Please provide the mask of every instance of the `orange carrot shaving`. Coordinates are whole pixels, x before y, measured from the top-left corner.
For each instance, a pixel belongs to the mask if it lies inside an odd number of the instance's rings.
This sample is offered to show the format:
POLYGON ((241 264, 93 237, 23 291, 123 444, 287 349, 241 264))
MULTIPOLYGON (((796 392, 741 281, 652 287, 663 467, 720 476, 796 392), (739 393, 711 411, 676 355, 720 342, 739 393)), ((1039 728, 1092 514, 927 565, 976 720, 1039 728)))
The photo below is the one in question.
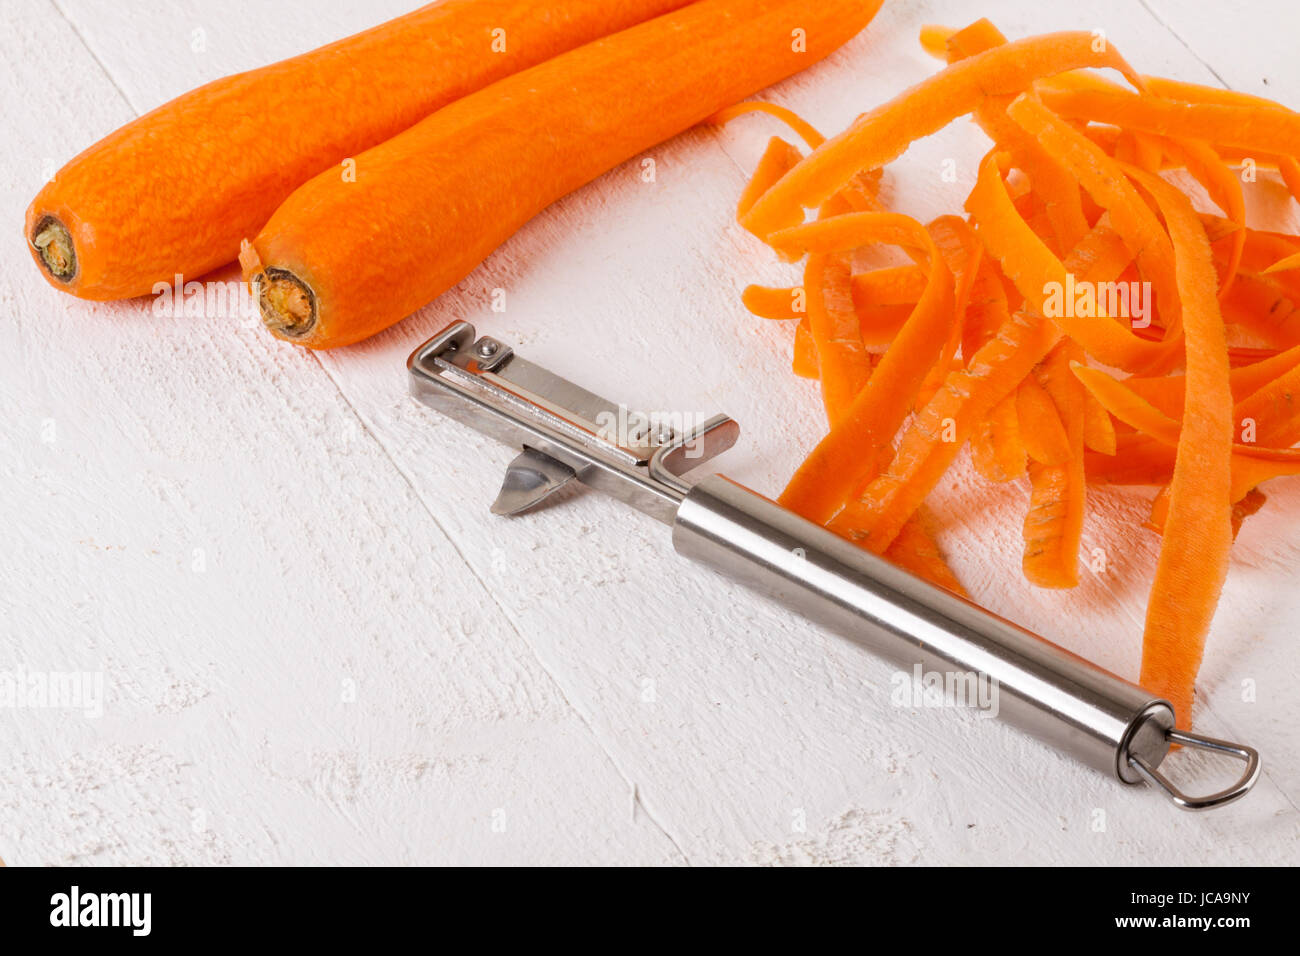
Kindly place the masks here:
POLYGON ((1085 447, 1105 455, 1115 455, 1117 450, 1117 437, 1113 421, 1108 411, 1089 393, 1084 396, 1083 438, 1085 447))
POLYGON ((804 288, 806 293, 809 327, 816 350, 824 402, 832 425, 852 403, 871 375, 870 359, 861 338, 851 292, 851 263, 843 253, 819 254, 809 256, 805 271, 804 288))
POLYGON ((961 596, 968 596, 966 591, 945 560, 933 535, 928 526, 928 518, 919 514, 907 523, 884 556, 893 562, 916 575, 961 596))
POLYGON ((1029 457, 1036 462, 1049 465, 1059 465, 1069 459, 1071 452, 1069 439, 1057 406, 1037 377, 1030 376, 1021 382, 1016 394, 1016 410, 1017 420, 1022 432, 1022 442, 1029 457))
POLYGON ((1142 340, 1116 321, 1097 319, 1095 300, 1087 310, 1075 307, 1072 289, 1089 287, 1078 283, 1072 273, 1033 231, 1014 208, 1001 176, 999 158, 991 153, 982 162, 976 185, 966 203, 989 253, 998 260, 1030 307, 1051 319, 1063 333, 1073 338, 1105 364, 1129 370, 1153 367, 1166 362, 1170 347, 1164 343, 1142 340))
POLYGON ((1083 389, 1069 374, 1069 362, 1082 354, 1077 344, 1067 340, 1057 345, 1026 383, 1033 381, 1041 387, 1052 403, 1065 442, 1061 459, 1055 462, 1030 461, 1028 467, 1031 489, 1030 507, 1025 519, 1023 532, 1025 543, 1022 565, 1026 579, 1040 587, 1059 588, 1074 587, 1078 582, 1078 553, 1084 513, 1085 483, 1083 459, 1083 389))
MULTIPOLYGON (((920 40, 947 68, 859 118, 806 156, 771 143, 747 192, 739 221, 787 261, 805 260, 803 288, 746 288, 744 304, 762 318, 795 318, 795 373, 819 379, 831 426, 779 498, 787 507, 944 588, 961 589, 930 533, 926 501, 970 441, 973 469, 989 482, 1029 479, 1021 573, 1037 587, 1064 588, 1078 585, 1081 536, 1089 483, 1156 485, 1149 524, 1163 534, 1143 640, 1141 683, 1172 701, 1180 727, 1190 726, 1195 678, 1226 571, 1229 549, 1244 520, 1265 504, 1261 483, 1300 472, 1300 348, 1300 236, 1251 228, 1247 221, 1248 164, 1274 170, 1300 200, 1300 114, 1258 97, 1135 74, 1110 46, 1074 32, 1009 42, 991 22, 981 19, 960 30, 926 26, 920 40), (992 141, 964 205, 969 218, 942 215, 925 227, 887 207, 879 192, 881 169, 917 139, 968 113, 992 141), (858 250, 882 243, 901 247, 915 263, 849 275, 858 250), (1202 213, 1162 174, 1171 169, 1196 182, 1222 214, 1202 213), (1086 68, 1117 68, 1136 93, 1086 68)), ((762 108, 800 129, 789 112, 746 103, 719 119, 762 108)))
POLYGON ((806 290, 801 287, 791 288, 776 288, 754 285, 745 288, 742 294, 742 301, 746 308, 754 315, 761 318, 780 320, 799 319, 806 316, 806 290))
POLYGON ((1289 111, 1236 103, 1183 103, 1148 94, 1103 90, 1062 90, 1043 87, 1040 94, 1046 106, 1066 118, 1093 121, 1169 136, 1206 141, 1212 144, 1262 150, 1283 155, 1291 155, 1300 139, 1300 115, 1289 111))
POLYGON ((1263 271, 1267 274, 1277 272, 1300 268, 1300 252, 1286 257, 1276 262, 1263 271))
POLYGON ((1026 474, 1028 456, 1021 435, 1017 411, 1016 392, 995 403, 986 420, 979 423, 971 437, 973 464, 977 471, 989 481, 1000 483, 1013 480, 1026 474))
POLYGON ((819 206, 861 170, 879 168, 899 156, 912 141, 935 132, 957 117, 972 112, 987 95, 1018 93, 1036 78, 1085 67, 1109 67, 1119 70, 1140 90, 1143 83, 1110 44, 1097 45, 1092 34, 1085 32, 1067 32, 1031 38, 999 46, 959 62, 857 120, 850 129, 827 141, 787 174, 754 205, 740 223, 762 238, 781 228, 793 226, 803 219, 802 208, 819 206))
POLYGON ((1212 199, 1224 212, 1237 229, 1230 234, 1232 242, 1231 251, 1219 289, 1219 299, 1226 297, 1232 286, 1241 262, 1246 239, 1246 210, 1244 193, 1240 178, 1231 171, 1212 147, 1205 143, 1193 140, 1174 140, 1162 137, 1163 152, 1173 158, 1204 186, 1212 199))
MULTIPOLYGON (((1113 227, 1135 253, 1137 263, 1153 285, 1162 319, 1171 333, 1179 328, 1178 299, 1174 284, 1172 248, 1169 240, 1152 211, 1123 176, 1118 165, 1086 138, 1032 96, 1022 94, 1008 108, 1008 115, 1051 150, 1079 179, 1080 183, 1099 205, 1108 210, 1113 227)), ((1090 349, 1103 362, 1106 358, 1090 349)))
POLYGON ((926 230, 917 221, 889 214, 853 213, 787 230, 773 238, 785 248, 816 249, 854 247, 878 240, 911 245, 925 251, 930 261, 930 281, 910 318, 849 410, 802 465, 779 500, 787 507, 814 520, 827 520, 857 484, 874 474, 880 455, 905 418, 929 368, 938 358, 953 321, 952 276, 926 230), (876 449, 876 455, 863 454, 863 449, 876 449))
POLYGON ((754 173, 738 201, 737 207, 738 215, 742 216, 751 208, 755 201, 802 159, 802 155, 798 149, 779 137, 772 137, 754 173))
POLYGON ((793 374, 803 378, 816 379, 820 378, 820 367, 814 340, 805 319, 796 326, 792 367, 793 374))
POLYGON ((927 228, 935 242, 937 248, 955 279, 953 307, 955 319, 939 358, 932 366, 918 392, 917 404, 924 404, 938 389, 949 372, 962 340, 966 312, 971 293, 983 256, 983 247, 973 230, 965 220, 955 216, 942 216, 930 223, 927 228))
POLYGON ((759 112, 778 118, 799 135, 809 147, 815 149, 825 141, 825 137, 809 123, 788 108, 764 101, 745 101, 723 109, 705 120, 705 124, 724 125, 736 117, 750 113, 759 112))

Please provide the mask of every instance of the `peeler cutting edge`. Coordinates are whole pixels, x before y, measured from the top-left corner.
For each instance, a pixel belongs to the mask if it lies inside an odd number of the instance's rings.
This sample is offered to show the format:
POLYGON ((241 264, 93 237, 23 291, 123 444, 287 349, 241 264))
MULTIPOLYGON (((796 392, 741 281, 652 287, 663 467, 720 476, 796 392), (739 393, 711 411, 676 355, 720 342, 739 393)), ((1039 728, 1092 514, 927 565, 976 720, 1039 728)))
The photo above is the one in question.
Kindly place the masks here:
POLYGON ((999 717, 1127 784, 1148 783, 1164 791, 1181 809, 1202 810, 1224 805, 1248 793, 1260 775, 1260 758, 1253 748, 1176 729, 1172 704, 1028 631, 907 572, 717 473, 688 484, 682 476, 731 447, 740 435, 737 423, 722 414, 691 428, 610 428, 610 422, 626 420, 626 410, 518 356, 508 345, 490 337, 478 338, 471 324, 457 321, 416 350, 407 361, 414 398, 521 451, 509 467, 492 512, 513 515, 532 508, 572 481, 599 489, 671 526, 674 549, 743 583, 900 664, 977 676, 997 689, 999 717), (1243 773, 1233 786, 1205 796, 1186 795, 1158 769, 1174 744, 1227 754, 1245 762, 1243 773))

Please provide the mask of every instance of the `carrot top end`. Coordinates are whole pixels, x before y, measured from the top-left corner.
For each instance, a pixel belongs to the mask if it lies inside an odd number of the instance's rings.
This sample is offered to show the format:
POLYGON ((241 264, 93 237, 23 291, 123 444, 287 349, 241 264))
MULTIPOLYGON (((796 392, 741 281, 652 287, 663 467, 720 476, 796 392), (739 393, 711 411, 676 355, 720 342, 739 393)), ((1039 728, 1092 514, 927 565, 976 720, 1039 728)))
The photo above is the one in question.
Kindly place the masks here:
POLYGON ((298 339, 308 335, 315 329, 317 318, 316 296, 305 282, 289 271, 275 268, 268 268, 251 277, 250 281, 258 301, 260 313, 265 327, 279 338, 298 339))
POLYGON ((40 263, 53 278, 63 283, 70 283, 77 273, 77 258, 75 246, 70 232, 57 218, 48 215, 41 218, 34 228, 30 241, 36 251, 40 263))

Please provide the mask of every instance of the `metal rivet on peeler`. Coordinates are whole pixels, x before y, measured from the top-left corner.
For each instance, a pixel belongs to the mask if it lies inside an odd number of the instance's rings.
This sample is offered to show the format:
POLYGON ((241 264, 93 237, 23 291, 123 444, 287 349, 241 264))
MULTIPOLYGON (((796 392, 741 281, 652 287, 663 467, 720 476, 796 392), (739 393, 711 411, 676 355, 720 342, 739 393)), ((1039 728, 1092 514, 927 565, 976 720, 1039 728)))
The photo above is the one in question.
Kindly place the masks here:
POLYGON ((478 355, 484 358, 488 358, 496 354, 499 348, 498 342, 490 340, 485 340, 478 345, 477 349, 478 355))

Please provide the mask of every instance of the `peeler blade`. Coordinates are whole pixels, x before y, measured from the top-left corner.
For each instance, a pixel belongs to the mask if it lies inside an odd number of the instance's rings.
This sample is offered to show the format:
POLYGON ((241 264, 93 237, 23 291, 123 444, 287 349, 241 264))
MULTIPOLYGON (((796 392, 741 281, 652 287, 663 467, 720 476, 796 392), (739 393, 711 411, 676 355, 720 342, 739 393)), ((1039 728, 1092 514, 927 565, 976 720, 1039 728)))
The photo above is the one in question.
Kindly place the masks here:
POLYGON ((530 448, 525 448, 508 466, 501 488, 490 510, 495 515, 516 515, 537 505, 576 477, 575 470, 549 456, 530 448))

